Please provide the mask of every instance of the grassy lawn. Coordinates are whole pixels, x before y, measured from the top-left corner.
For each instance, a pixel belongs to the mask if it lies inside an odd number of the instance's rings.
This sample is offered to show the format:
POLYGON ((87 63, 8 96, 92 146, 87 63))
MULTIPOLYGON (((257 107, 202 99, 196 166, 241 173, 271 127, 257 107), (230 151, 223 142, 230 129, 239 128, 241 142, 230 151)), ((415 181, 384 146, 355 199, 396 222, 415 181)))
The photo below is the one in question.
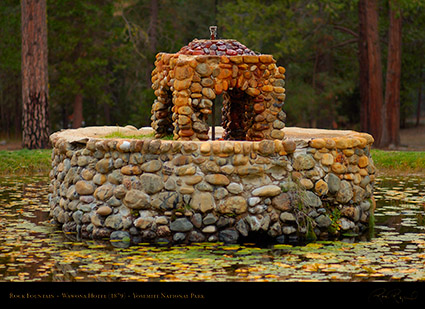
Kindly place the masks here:
POLYGON ((51 167, 51 155, 52 151, 51 149, 35 150, 22 149, 18 150, 8 151, 4 150, 0 151, 0 175, 48 175, 51 167))
POLYGON ((401 174, 399 175, 418 174, 425 175, 425 152, 421 151, 388 151, 373 149, 371 153, 373 159, 379 175, 394 175, 401 174))
MULTIPOLYGON (((47 175, 51 167, 51 149, 35 150, 22 149, 11 151, 0 151, 0 175, 47 175)), ((397 175, 420 174, 425 176, 425 152, 387 151, 373 149, 371 152, 375 165, 378 170, 378 175, 397 175)))

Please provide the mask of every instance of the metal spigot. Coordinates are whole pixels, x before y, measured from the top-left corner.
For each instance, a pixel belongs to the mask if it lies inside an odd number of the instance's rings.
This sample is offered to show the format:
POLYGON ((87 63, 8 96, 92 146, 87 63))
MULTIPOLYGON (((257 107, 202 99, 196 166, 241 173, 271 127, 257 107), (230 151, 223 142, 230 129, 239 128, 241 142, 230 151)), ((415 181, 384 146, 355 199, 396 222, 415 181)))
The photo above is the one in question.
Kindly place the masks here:
POLYGON ((210 36, 211 40, 217 39, 216 38, 217 30, 217 26, 210 26, 209 28, 210 32, 210 36))

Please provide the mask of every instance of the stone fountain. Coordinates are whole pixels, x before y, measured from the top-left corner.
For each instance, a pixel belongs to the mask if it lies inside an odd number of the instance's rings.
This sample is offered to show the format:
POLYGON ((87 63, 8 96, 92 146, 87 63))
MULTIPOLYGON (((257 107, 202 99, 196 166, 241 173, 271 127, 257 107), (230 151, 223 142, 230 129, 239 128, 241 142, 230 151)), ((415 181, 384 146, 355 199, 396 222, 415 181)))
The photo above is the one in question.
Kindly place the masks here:
POLYGON ((53 146, 49 202, 53 219, 67 232, 83 238, 121 240, 133 243, 147 242, 152 243, 165 242, 170 243, 215 242, 235 243, 253 235, 263 235, 278 242, 297 240, 336 237, 346 233, 362 234, 367 230, 374 206, 372 193, 375 177, 375 169, 370 152, 374 139, 369 134, 352 131, 285 128, 285 114, 282 109, 285 98, 285 69, 277 64, 271 55, 255 53, 237 41, 216 39, 214 29, 210 40, 194 40, 175 54, 158 53, 152 75, 152 87, 157 98, 152 106, 152 126, 139 129, 132 127, 90 127, 56 132, 49 137, 53 146), (214 114, 215 98, 223 95, 222 128, 208 125, 208 118, 214 114), (118 130, 121 137, 112 137, 118 130), (172 135, 172 140, 163 138, 172 135))

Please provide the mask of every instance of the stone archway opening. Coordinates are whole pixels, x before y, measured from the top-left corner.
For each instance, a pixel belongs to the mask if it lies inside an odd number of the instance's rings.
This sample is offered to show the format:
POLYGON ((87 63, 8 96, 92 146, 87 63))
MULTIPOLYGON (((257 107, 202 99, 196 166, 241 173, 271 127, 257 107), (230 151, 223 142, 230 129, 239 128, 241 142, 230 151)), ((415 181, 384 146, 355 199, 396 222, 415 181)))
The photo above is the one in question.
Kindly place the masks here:
POLYGON ((249 107, 249 102, 250 98, 245 92, 239 89, 235 88, 227 91, 223 93, 223 102, 221 111, 222 115, 222 119, 221 124, 224 130, 223 137, 221 137, 225 140, 239 140, 243 141, 246 140, 247 130, 250 126, 249 120, 247 116, 247 110, 249 107))

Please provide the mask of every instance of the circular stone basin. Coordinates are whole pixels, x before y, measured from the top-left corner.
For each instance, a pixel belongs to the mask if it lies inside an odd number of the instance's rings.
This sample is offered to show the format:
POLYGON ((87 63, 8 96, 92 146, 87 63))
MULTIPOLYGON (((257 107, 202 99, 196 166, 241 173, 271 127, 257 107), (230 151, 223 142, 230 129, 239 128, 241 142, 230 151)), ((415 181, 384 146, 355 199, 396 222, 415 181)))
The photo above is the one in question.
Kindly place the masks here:
MULTIPOLYGON (((373 210, 373 188, 375 177, 375 168, 369 151, 374 139, 370 134, 346 131, 292 128, 284 128, 285 140, 265 140, 257 142, 239 141, 178 141, 154 138, 153 128, 112 127, 90 127, 53 133, 50 138, 53 145, 51 179, 49 198, 51 215, 65 232, 75 232, 84 238, 106 238, 129 241, 133 243, 150 242, 188 243, 192 242, 217 241, 233 243, 258 233, 266 235, 279 242, 295 239, 299 240, 332 237, 347 233, 359 234, 367 229, 370 215, 373 210)), ((216 138, 224 131, 217 126, 216 138)))

